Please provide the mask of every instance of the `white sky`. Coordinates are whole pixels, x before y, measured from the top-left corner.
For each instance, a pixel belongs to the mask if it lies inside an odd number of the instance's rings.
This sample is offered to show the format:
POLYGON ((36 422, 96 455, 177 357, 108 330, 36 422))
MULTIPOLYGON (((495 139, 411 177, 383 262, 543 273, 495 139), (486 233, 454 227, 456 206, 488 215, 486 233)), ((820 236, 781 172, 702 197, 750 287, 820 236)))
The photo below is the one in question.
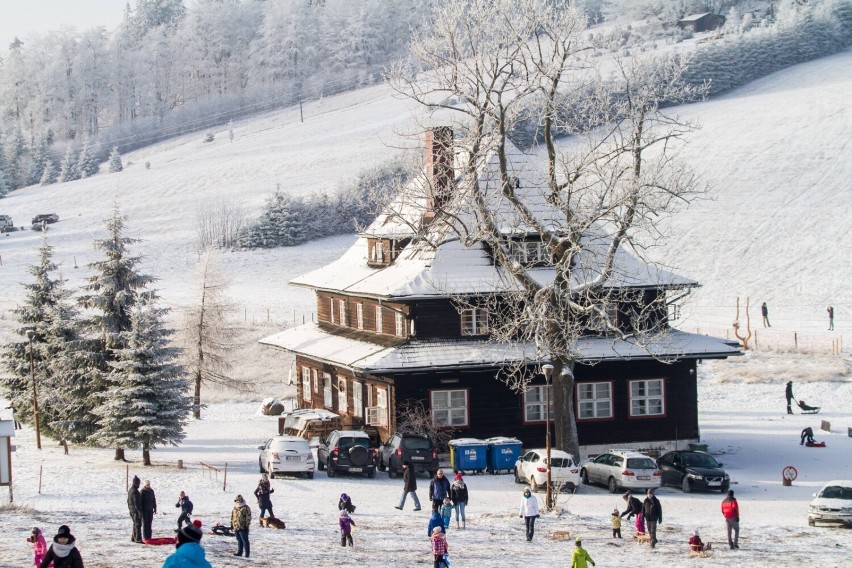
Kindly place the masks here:
MULTIPOLYGON (((108 30, 114 29, 122 20, 124 8, 128 0, 0 0, 0 53, 5 53, 16 35, 26 43, 27 36, 59 29, 64 26, 71 26, 80 31, 103 25, 108 30)), ((131 1, 131 8, 136 2, 131 1)))

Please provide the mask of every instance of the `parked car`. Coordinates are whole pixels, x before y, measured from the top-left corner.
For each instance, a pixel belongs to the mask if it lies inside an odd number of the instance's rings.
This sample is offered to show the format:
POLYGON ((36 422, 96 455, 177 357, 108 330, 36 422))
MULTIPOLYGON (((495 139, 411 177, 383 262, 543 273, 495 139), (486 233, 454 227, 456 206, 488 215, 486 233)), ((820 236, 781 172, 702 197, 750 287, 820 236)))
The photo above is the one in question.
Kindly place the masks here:
POLYGON ((12 229, 14 226, 12 218, 8 215, 0 215, 0 232, 4 232, 8 229, 12 229))
POLYGON ((376 466, 375 459, 377 451, 374 447, 368 434, 364 431, 344 430, 336 430, 329 433, 327 437, 321 440, 317 449, 317 463, 320 470, 326 470, 328 477, 334 477, 338 472, 363 473, 370 478, 374 478, 376 474, 376 466))
POLYGON ((728 491, 730 484, 730 478, 727 472, 722 468, 722 464, 718 462, 709 453, 698 451, 674 451, 666 454, 657 460, 657 465, 662 473, 662 485, 680 486, 685 493, 700 490, 718 490, 724 494, 728 491))
POLYGON ((53 212, 48 214, 40 214, 35 216, 32 220, 32 224, 34 225, 38 223, 44 222, 48 224, 55 223, 59 221, 59 216, 53 212))
MULTIPOLYGON (((541 487, 546 487, 547 473, 547 464, 546 449, 534 449, 528 451, 518 459, 515 465, 515 483, 529 483, 533 492, 538 492, 541 487)), ((581 481, 579 468, 572 455, 563 451, 551 449, 551 482, 554 487, 564 486, 571 491, 575 492, 581 481)))
POLYGON ((303 474, 310 479, 314 477, 315 463, 312 451, 306 440, 300 437, 289 435, 282 435, 271 438, 264 444, 258 447, 261 451, 259 458, 259 469, 261 473, 268 473, 271 478, 283 473, 303 474))
POLYGON ((816 522, 833 523, 841 523, 852 527, 852 480, 837 480, 828 482, 819 492, 813 495, 814 499, 809 503, 808 524, 815 527, 816 522))
POLYGON ((412 469, 415 473, 420 472, 427 472, 428 476, 433 478, 439 467, 438 453, 431 439, 420 435, 395 433, 380 449, 379 470, 387 471, 390 478, 402 473, 402 464, 407 461, 411 464, 412 469))
POLYGON ((596 483, 607 486, 611 493, 617 493, 621 489, 640 489, 657 488, 661 486, 662 475, 655 462, 651 457, 632 450, 617 450, 613 449, 582 464, 580 475, 584 484, 596 483))

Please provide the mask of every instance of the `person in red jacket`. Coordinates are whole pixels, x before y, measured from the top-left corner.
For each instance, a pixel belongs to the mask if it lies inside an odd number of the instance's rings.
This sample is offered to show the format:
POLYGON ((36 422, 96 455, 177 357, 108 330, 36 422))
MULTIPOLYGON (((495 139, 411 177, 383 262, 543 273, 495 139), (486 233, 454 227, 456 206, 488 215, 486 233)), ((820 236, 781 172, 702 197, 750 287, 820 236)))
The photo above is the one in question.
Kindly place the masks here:
POLYGON ((696 529, 692 537, 690 537, 689 542, 690 547, 693 552, 697 552, 710 551, 712 548, 711 543, 703 543, 700 537, 698 529, 696 529))
POLYGON ((726 497, 721 504, 721 510, 726 522, 728 542, 731 549, 738 549, 739 525, 740 516, 739 512, 738 503, 734 495, 734 490, 729 490, 726 497), (732 540, 732 530, 734 534, 734 538, 732 540))

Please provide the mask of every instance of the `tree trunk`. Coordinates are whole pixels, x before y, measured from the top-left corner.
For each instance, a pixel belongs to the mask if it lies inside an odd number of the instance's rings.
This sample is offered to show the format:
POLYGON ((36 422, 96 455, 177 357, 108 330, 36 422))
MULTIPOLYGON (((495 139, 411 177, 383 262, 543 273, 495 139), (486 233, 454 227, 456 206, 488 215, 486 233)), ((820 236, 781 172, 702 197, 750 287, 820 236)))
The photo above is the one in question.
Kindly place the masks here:
POLYGON ((200 368, 196 373, 195 379, 195 383, 193 403, 193 417, 196 419, 200 419, 200 399, 202 376, 200 368))
POLYGON ((575 381, 574 372, 574 360, 552 360, 554 367, 553 379, 555 447, 571 454, 576 462, 580 461, 579 445, 573 399, 575 381))
POLYGON ((150 443, 146 441, 147 442, 143 442, 142 452, 143 460, 143 466, 151 466, 150 453, 150 443))
POLYGON ((127 461, 125 458, 125 454, 124 449, 123 447, 116 447, 115 452, 114 460, 119 461, 127 461))

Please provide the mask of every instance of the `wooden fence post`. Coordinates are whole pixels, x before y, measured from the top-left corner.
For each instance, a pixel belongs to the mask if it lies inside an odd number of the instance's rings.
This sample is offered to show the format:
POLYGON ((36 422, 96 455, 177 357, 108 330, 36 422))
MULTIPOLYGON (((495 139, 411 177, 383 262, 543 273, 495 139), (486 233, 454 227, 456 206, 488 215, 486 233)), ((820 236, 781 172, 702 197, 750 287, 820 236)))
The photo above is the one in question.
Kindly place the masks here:
POLYGON ((223 492, 227 491, 226 490, 227 480, 227 474, 228 466, 227 462, 225 462, 224 473, 223 488, 223 492))
POLYGON ((39 478, 38 493, 40 496, 41 492, 42 484, 43 468, 43 465, 40 465, 39 478))
POLYGON ((797 332, 794 332, 794 348, 797 352, 798 350, 798 341, 797 332))

